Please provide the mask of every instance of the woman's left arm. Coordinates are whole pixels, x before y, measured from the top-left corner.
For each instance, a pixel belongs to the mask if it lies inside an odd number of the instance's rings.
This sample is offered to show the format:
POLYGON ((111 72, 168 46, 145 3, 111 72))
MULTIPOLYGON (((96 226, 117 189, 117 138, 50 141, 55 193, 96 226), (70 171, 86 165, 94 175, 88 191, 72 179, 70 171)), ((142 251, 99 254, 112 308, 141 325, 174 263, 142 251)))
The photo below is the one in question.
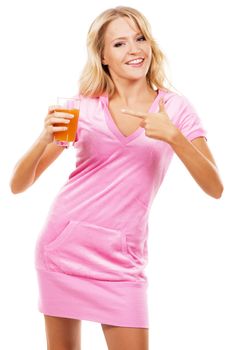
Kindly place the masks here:
POLYGON ((203 190, 209 195, 217 199, 221 197, 223 190, 223 185, 219 175, 218 170, 211 152, 204 137, 197 137, 190 141, 184 135, 172 122, 166 112, 163 99, 159 100, 160 111, 156 113, 144 113, 122 108, 121 112, 134 117, 141 118, 142 120, 140 125, 145 129, 146 136, 167 142, 172 147, 174 151, 184 164, 194 179, 203 190))
POLYGON ((178 129, 171 138, 169 143, 174 151, 184 164, 194 179, 203 190, 209 195, 213 197, 218 199, 221 197, 223 190, 223 185, 218 172, 217 167, 211 152, 204 137, 200 137, 193 139, 195 140, 189 141, 178 129))

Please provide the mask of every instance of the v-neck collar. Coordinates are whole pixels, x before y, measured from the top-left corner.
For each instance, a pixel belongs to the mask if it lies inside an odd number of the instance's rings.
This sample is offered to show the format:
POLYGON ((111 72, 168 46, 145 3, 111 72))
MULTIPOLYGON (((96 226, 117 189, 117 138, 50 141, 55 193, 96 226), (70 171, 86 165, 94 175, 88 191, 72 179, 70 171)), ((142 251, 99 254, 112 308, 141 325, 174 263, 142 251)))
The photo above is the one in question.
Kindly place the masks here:
MULTIPOLYGON (((119 140, 121 143, 126 144, 128 143, 140 135, 144 130, 144 128, 139 126, 135 131, 130 134, 130 135, 126 136, 120 131, 115 122, 109 110, 108 105, 108 95, 101 95, 100 98, 104 110, 105 118, 108 127, 119 140)), ((158 104, 158 101, 162 96, 164 93, 165 95, 165 91, 157 89, 157 95, 154 100, 149 109, 148 112, 153 112, 156 108, 158 104)))

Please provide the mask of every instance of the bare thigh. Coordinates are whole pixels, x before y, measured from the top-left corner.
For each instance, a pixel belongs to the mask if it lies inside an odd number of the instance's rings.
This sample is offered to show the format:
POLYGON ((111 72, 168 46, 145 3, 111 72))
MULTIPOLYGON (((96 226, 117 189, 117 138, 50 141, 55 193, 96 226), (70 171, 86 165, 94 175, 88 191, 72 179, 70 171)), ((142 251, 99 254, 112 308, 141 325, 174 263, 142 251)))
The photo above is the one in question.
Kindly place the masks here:
POLYGON ((149 350, 149 329, 147 328, 120 327, 116 326, 101 324, 107 344, 109 350, 149 350))
POLYGON ((45 321, 45 327, 47 343, 47 350, 81 350, 81 321, 79 320, 67 318, 59 317, 44 315, 45 321))

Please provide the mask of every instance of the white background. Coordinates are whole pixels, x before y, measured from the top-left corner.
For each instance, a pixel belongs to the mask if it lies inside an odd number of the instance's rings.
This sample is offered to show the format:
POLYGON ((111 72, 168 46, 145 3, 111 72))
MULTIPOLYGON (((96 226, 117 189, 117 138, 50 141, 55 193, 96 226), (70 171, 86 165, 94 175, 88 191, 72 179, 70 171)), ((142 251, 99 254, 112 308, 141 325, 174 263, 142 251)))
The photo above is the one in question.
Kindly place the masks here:
MULTIPOLYGON (((143 12, 150 21, 154 35, 169 61, 170 78, 174 86, 193 103, 208 132, 208 142, 219 168, 225 188, 222 198, 218 200, 211 198, 200 189, 176 155, 153 205, 150 218, 148 277, 149 281, 150 350, 213 350, 238 350, 237 328, 238 324, 237 250, 238 246, 237 203, 237 77, 237 18, 234 1, 193 1, 189 0, 145 1, 131 1, 122 4, 134 7, 143 12)), ((37 310, 38 289, 34 267, 34 245, 52 200, 75 166, 74 149, 66 150, 32 187, 22 194, 13 195, 8 187, 14 165, 40 134, 49 104, 54 104, 57 96, 73 96, 77 91, 78 78, 86 58, 86 33, 93 19, 103 10, 121 4, 114 0, 88 1, 71 0, 63 1, 10 0, 1 4, 0 13, 1 51, 0 79, 1 97, 1 138, 0 161, 1 166, 0 203, 1 226, 0 245, 1 287, 0 309, 2 321, 0 347, 5 349, 46 350, 43 315, 37 310)), ((107 349, 100 324, 84 320, 82 324, 82 349, 107 349)))

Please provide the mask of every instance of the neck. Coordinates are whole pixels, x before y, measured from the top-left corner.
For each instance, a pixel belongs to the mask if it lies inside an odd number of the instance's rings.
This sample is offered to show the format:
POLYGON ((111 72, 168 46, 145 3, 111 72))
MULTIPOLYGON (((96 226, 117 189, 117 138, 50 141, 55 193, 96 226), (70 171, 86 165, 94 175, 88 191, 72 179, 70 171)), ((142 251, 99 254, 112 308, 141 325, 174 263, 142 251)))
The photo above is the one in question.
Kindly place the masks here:
POLYGON ((112 98, 114 100, 120 100, 120 101, 125 107, 129 107, 130 105, 134 105, 134 103, 139 100, 138 99, 142 100, 147 99, 151 99, 155 98, 156 94, 157 94, 156 91, 151 88, 145 81, 141 82, 142 81, 130 83, 127 82, 118 84, 120 83, 114 81, 115 87, 116 87, 116 91, 112 98))

